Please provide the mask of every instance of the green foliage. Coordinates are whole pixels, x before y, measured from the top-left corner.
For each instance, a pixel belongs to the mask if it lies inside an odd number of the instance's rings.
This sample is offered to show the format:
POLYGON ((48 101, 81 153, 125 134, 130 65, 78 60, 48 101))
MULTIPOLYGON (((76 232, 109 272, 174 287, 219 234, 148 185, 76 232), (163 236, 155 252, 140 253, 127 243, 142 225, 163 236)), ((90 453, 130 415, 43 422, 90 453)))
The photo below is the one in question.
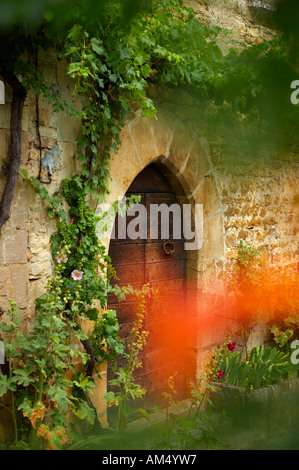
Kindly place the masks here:
POLYGON ((205 367, 205 371, 208 377, 211 382, 216 381, 221 375, 221 365, 222 361, 226 358, 230 350, 233 351, 235 348, 235 343, 232 343, 229 336, 226 341, 222 344, 217 346, 213 352, 211 359, 207 363, 205 367))
POLYGON ((100 316, 96 313, 95 325, 91 336, 90 337, 90 342, 99 363, 103 363, 104 361, 108 361, 116 362, 117 357, 123 354, 124 350, 123 342, 121 342, 118 335, 119 327, 116 316, 116 312, 113 310, 105 310, 100 316))
POLYGON ((183 449, 185 450, 192 449, 221 449, 221 443, 218 436, 218 430, 219 422, 215 420, 215 416, 213 416, 212 403, 209 397, 215 391, 215 387, 210 383, 206 375, 198 376, 196 382, 190 382, 190 393, 189 404, 186 408, 186 412, 183 412, 181 404, 181 413, 177 412, 169 416, 170 435, 168 435, 170 446, 165 448, 183 449))
POLYGON ((154 449, 171 449, 175 450, 206 449, 212 449, 219 448, 220 444, 217 437, 217 424, 213 420, 211 410, 207 408, 207 404, 212 404, 208 396, 209 392, 211 393, 216 389, 209 382, 205 375, 198 376, 196 382, 190 382, 190 394, 188 402, 177 402, 175 399, 176 392, 175 387, 175 375, 168 378, 168 390, 162 394, 166 400, 165 410, 156 406, 153 410, 165 417, 157 427, 156 432, 159 437, 154 444, 154 449))
MULTIPOLYGON (((138 426, 136 431, 133 427, 122 432, 116 429, 106 430, 102 433, 93 433, 86 437, 78 436, 78 441, 72 444, 68 449, 75 450, 139 449, 144 450, 186 450, 221 449, 220 427, 223 418, 213 415, 212 403, 209 397, 215 391, 215 387, 209 383, 205 375, 197 377, 196 382, 190 383, 190 395, 188 401, 181 402, 176 400, 175 375, 168 378, 168 387, 163 395, 166 400, 165 408, 155 406, 150 412, 139 408, 140 415, 147 421, 146 427, 138 426)), ((114 399, 113 395, 108 395, 108 399, 114 399)))
MULTIPOLYGON (((287 355, 291 357, 292 353, 292 342, 298 339, 299 325, 298 316, 294 315, 286 318, 279 322, 274 324, 270 328, 270 330, 273 335, 273 339, 280 349, 282 351, 287 355)), ((298 377, 298 366, 290 360, 289 375, 288 373, 290 379, 294 379, 298 377)))
MULTIPOLYGON (((123 356, 126 361, 124 366, 118 368, 115 374, 115 378, 109 382, 110 386, 117 390, 108 392, 104 396, 108 406, 117 406, 117 416, 115 426, 116 431, 122 431, 127 428, 127 421, 128 417, 133 411, 129 401, 143 397, 146 392, 140 385, 135 382, 134 377, 134 372, 141 367, 140 354, 145 345, 148 334, 143 328, 143 323, 145 311, 146 299, 150 290, 152 291, 151 287, 145 284, 142 289, 134 292, 139 301, 138 312, 137 310, 136 319, 131 329, 129 343, 126 348, 127 350, 123 352, 123 356)), ((145 416, 145 410, 139 409, 140 414, 145 416)))
POLYGON ((282 324, 275 324, 271 326, 270 330, 273 335, 275 342, 282 348, 287 345, 293 340, 297 338, 299 330, 299 322, 298 318, 294 317, 289 317, 283 320, 282 324))
MULTIPOLYGON (((73 341, 76 334, 72 331, 73 319, 66 316, 62 305, 57 306, 56 297, 59 293, 60 266, 58 267, 52 279, 47 292, 38 302, 34 327, 27 335, 21 329, 21 316, 18 312, 16 304, 11 300, 11 310, 6 313, 10 322, 1 322, 0 329, 3 333, 3 340, 5 344, 5 356, 7 367, 7 373, 0 374, 0 391, 1 397, 10 392, 12 418, 15 426, 15 443, 22 439, 27 439, 29 444, 33 449, 50 443, 47 441, 38 442, 39 427, 45 422, 51 422, 51 430, 59 426, 67 427, 66 412, 72 412, 76 415, 86 405, 85 400, 75 396, 74 389, 80 386, 71 377, 75 372, 74 362, 76 359, 86 363, 88 356, 73 346, 73 341), (20 413, 27 421, 27 435, 21 437, 18 422, 20 413)), ((92 380, 87 378, 83 388, 85 393, 91 392, 94 385, 92 380)), ((95 416, 92 409, 89 416, 90 422, 94 422, 95 416)), ((65 432, 61 437, 65 438, 65 432)))
MULTIPOLYGON (((31 427, 30 445, 37 447, 39 442, 51 448, 59 448, 68 440, 66 418, 70 410, 79 419, 94 423, 95 415, 86 398, 93 388, 93 361, 115 360, 120 353, 127 359, 127 366, 119 369, 113 385, 119 390, 106 396, 108 403, 118 405, 117 430, 125 429, 130 409, 127 398, 142 397, 145 392, 133 381, 133 373, 140 365, 139 354, 147 338, 142 326, 147 287, 140 292, 140 305, 128 352, 124 353, 123 346, 118 337, 118 327, 115 311, 105 311, 108 291, 120 296, 126 295, 125 289, 111 288, 109 276, 113 269, 97 234, 98 225, 105 215, 95 216, 94 206, 109 192, 109 160, 111 151, 117 151, 120 143, 120 133, 126 119, 133 111, 142 112, 144 117, 155 117, 156 108, 148 92, 149 82, 171 87, 182 87, 221 106, 224 102, 239 118, 241 112, 264 118, 261 102, 265 85, 268 91, 276 90, 280 78, 286 84, 292 69, 285 54, 286 44, 281 38, 249 48, 240 54, 233 50, 225 57, 216 42, 220 29, 206 27, 199 23, 192 10, 177 0, 146 2, 128 0, 75 2, 71 9, 65 0, 54 2, 35 2, 0 2, 2 37, 0 55, 1 63, 21 77, 26 88, 32 90, 37 97, 44 96, 56 112, 64 111, 81 122, 81 132, 77 139, 77 158, 80 163, 80 172, 64 180, 55 194, 50 195, 38 179, 23 172, 24 178, 44 201, 49 218, 56 220, 56 232, 51 238, 53 274, 46 287, 46 293, 36 301, 36 318, 33 330, 26 335, 20 329, 20 318, 13 303, 9 315, 11 324, 2 323, 1 328, 5 342, 8 372, 0 375, 0 393, 11 395, 11 409, 15 430, 15 440, 20 441, 17 416, 20 411, 31 427), (68 76, 74 80, 77 95, 82 95, 82 107, 78 109, 61 99, 30 58, 34 56, 37 44, 44 49, 53 48, 68 59, 68 76), (90 339, 79 326, 87 319, 95 323, 90 339), (85 347, 85 353, 72 347, 74 338, 85 347), (79 359, 85 369, 79 373, 74 365, 79 359), (21 59, 26 51, 30 59, 25 62, 21 59), (24 18, 30 27, 22 28, 24 18), (282 69, 281 74, 272 73, 282 69)), ((186 448, 195 431, 194 421, 174 419, 176 437, 186 448)), ((239 259, 241 266, 246 268, 258 260, 261 253, 240 244, 239 259)), ((270 362, 267 355, 256 353, 260 368, 256 373, 259 382, 270 380, 263 367, 270 362)), ((296 115, 288 102, 284 109, 290 113, 292 124, 296 115)), ((166 400, 173 402, 174 387, 172 381, 166 400)), ((193 395, 199 404, 196 410, 201 408, 201 397, 193 395)), ((278 374, 280 369, 271 368, 272 375, 278 374)), ((200 414, 195 411, 196 421, 200 414)), ((145 410, 139 412, 147 417, 145 410)), ((126 208, 133 202, 127 201, 126 208)))
POLYGON ((263 256, 266 252, 265 248, 261 246, 256 248, 255 246, 251 245, 245 245, 243 241, 241 240, 238 247, 238 264, 240 268, 245 268, 249 269, 254 265, 260 264, 259 265, 263 264, 263 256))
POLYGON ((290 370, 290 356, 279 350, 271 347, 258 346, 251 349, 248 361, 242 357, 241 353, 237 351, 229 352, 223 357, 220 363, 220 369, 223 375, 219 381, 232 385, 249 389, 256 389, 274 384, 287 378, 290 370))
MULTIPOLYGON (((101 0, 97 1, 91 0, 84 0, 84 2, 77 0, 72 1, 72 7, 71 9, 68 0, 58 0, 54 2, 51 0, 1 0, 0 5, 0 29, 6 30, 15 26, 22 26, 26 24, 28 28, 35 29, 39 27, 46 18, 50 24, 52 29, 56 32, 64 31, 70 24, 74 24, 79 19, 88 22, 93 21, 95 17, 100 21, 103 17, 103 13, 112 0, 101 0)), ((143 0, 122 0, 121 16, 124 22, 128 22, 141 8, 145 6, 143 0)))

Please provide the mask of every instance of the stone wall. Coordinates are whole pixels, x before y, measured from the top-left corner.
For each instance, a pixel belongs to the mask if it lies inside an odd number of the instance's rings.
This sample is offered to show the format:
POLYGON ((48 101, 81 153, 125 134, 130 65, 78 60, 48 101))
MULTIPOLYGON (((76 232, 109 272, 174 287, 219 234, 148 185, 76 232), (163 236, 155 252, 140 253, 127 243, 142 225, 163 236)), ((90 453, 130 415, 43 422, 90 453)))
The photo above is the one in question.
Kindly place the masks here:
MULTIPOLYGON (((12 298, 18 304, 20 311, 24 313, 24 328, 29 327, 34 306, 34 299, 42 293, 46 280, 51 273, 51 257, 49 249, 49 238, 56 225, 47 216, 45 208, 41 200, 19 175, 11 209, 11 215, 9 220, 2 229, 0 240, 0 260, 1 264, 0 291, 0 306, 5 310, 9 305, 7 299, 12 298)), ((53 114, 52 108, 43 97, 39 97, 39 126, 43 159, 46 153, 53 152, 55 165, 52 184, 45 186, 51 194, 57 189, 61 179, 75 172, 76 162, 75 158, 76 146, 75 139, 79 131, 80 124, 67 116, 62 112, 53 114)), ((22 125, 22 152, 20 169, 26 169, 30 176, 37 177, 39 173, 40 157, 39 143, 36 127, 36 100, 33 93, 29 93, 24 106, 22 125)), ((44 54, 40 52, 39 65, 45 76, 57 91, 62 96, 73 102, 73 84, 67 81, 65 63, 58 62, 55 55, 44 54)), ((6 104, 0 106, 0 122, 1 156, 2 162, 6 158, 9 135, 11 94, 10 88, 6 85, 6 104)), ((2 193, 5 183, 5 176, 0 172, 0 189, 2 193)), ((42 172, 43 180, 48 181, 47 172, 42 172)))
POLYGON ((240 49, 247 45, 257 44, 264 39, 270 40, 274 38, 275 33, 272 27, 271 14, 275 4, 275 0, 268 0, 264 1, 256 0, 229 0, 225 1, 215 0, 185 0, 184 3, 193 8, 198 19, 209 26, 218 26, 230 34, 220 34, 219 39, 219 44, 225 54, 231 46, 240 49), (264 17, 261 16, 260 10, 264 10, 264 17))
MULTIPOLYGON (((275 146, 257 153, 256 149, 249 150, 241 134, 235 134, 229 126, 223 130, 206 121, 204 104, 184 90, 176 92, 157 87, 151 87, 151 94, 158 106, 158 120, 146 120, 134 115, 123 130, 118 154, 111 155, 111 193, 108 202, 112 202, 124 194, 135 177, 149 163, 158 159, 165 167, 167 175, 174 184, 178 181, 184 189, 184 198, 193 203, 204 204, 204 238, 202 250, 188 253, 188 278, 193 280, 199 288, 212 279, 216 282, 223 270, 231 266, 236 258, 236 247, 240 240, 269 248, 273 261, 285 257, 294 262, 299 261, 298 239, 299 206, 298 173, 298 158, 297 154, 278 155, 275 146)), ((13 298, 23 315, 23 327, 25 331, 32 327, 35 299, 42 294, 52 269, 49 238, 56 225, 48 218, 42 201, 19 177, 11 210, 11 217, 2 230, 0 240, 0 307, 4 310, 8 308, 8 298, 13 298)), ((47 153, 52 156, 55 166, 52 183, 46 186, 50 193, 54 192, 63 178, 77 171, 75 139, 79 133, 80 124, 62 113, 54 113, 46 101, 40 97, 40 130, 42 145, 42 158, 47 153)), ((199 18, 232 30, 232 46, 238 47, 267 38, 273 37, 273 30, 252 22, 244 0, 224 2, 209 1, 186 2, 194 7, 199 18)), ((21 168, 25 168, 30 175, 37 176, 39 171, 40 157, 36 128, 36 103, 34 95, 30 92, 25 103, 22 126, 22 153, 21 168)), ((55 55, 40 53, 39 65, 45 75, 59 94, 76 105, 73 84, 66 76, 66 63, 57 60, 55 55)), ((6 104, 0 106, 0 158, 5 159, 8 147, 11 91, 6 86, 6 104)), ((215 328, 212 337, 206 337, 199 345, 203 354, 198 359, 198 368, 204 359, 205 353, 217 341, 219 332, 215 328)), ((105 412, 101 399, 106 386, 104 368, 96 396, 96 405, 102 417, 105 412)), ((5 176, 0 173, 0 192, 4 188, 5 176)), ((109 235, 104 242, 109 248, 109 235)))
MULTIPOLYGON (((184 90, 179 93, 172 93, 164 89, 155 88, 152 93, 157 103, 161 104, 160 117, 168 115, 167 122, 173 123, 172 136, 180 140, 176 154, 174 173, 182 184, 190 202, 202 204, 204 209, 203 228, 204 232, 202 249, 188 254, 188 272, 189 280, 196 278, 198 291, 202 292, 205 285, 209 290, 212 284, 215 288, 216 296, 209 296, 209 301, 215 302, 212 316, 209 308, 209 329, 204 335, 198 334, 198 343, 197 366, 199 370, 209 356, 211 349, 230 331, 238 331, 237 325, 227 317, 227 322, 222 319, 227 301, 221 294, 223 274, 233 269, 238 255, 238 246, 241 241, 256 247, 263 246, 269 254, 268 262, 273 263, 290 264, 296 267, 299 260, 298 239, 299 206, 298 201, 298 153, 290 151, 283 154, 273 138, 272 145, 262 141, 253 146, 248 140, 252 134, 242 133, 239 127, 234 128, 207 124, 201 102, 184 90), (194 144, 191 135, 200 145, 201 150, 194 144), (180 137, 176 126, 181 130, 180 137)), ((249 342, 251 347, 268 339, 269 330, 262 327, 254 329, 249 342)), ((170 136, 165 155, 169 161, 172 140, 170 136)), ((198 325, 203 325, 205 320, 201 317, 198 325)), ((164 136, 172 133, 163 132, 164 136)))

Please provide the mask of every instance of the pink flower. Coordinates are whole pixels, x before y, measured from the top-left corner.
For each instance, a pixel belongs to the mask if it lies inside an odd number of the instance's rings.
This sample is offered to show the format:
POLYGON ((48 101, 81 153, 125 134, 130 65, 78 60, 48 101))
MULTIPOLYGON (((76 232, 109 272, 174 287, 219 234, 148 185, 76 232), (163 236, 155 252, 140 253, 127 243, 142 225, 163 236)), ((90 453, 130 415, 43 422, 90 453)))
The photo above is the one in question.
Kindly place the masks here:
POLYGON ((229 350, 230 351, 234 351, 234 349, 236 344, 235 340, 233 343, 229 343, 227 346, 229 350))
POLYGON ((80 271, 75 269, 75 270, 72 271, 71 276, 73 279, 77 281, 77 280, 81 280, 83 275, 84 274, 80 271))
POLYGON ((56 259, 59 264, 63 261, 66 262, 68 259, 65 255, 61 254, 59 254, 56 259))
POLYGON ((220 379, 223 377, 223 373, 220 369, 218 372, 217 378, 220 379))

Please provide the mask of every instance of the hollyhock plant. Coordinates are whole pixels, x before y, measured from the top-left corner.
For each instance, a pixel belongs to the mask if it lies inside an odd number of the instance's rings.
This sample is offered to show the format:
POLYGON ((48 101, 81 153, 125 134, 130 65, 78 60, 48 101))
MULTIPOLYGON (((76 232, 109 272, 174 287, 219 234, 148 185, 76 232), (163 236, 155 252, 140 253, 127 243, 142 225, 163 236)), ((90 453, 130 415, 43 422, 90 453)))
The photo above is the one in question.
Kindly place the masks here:
POLYGON ((83 272, 76 269, 72 271, 71 276, 75 281, 80 280, 82 279, 83 273, 83 272))
POLYGON ((68 261, 68 258, 63 254, 59 254, 56 259, 59 264, 63 261, 66 262, 68 261))

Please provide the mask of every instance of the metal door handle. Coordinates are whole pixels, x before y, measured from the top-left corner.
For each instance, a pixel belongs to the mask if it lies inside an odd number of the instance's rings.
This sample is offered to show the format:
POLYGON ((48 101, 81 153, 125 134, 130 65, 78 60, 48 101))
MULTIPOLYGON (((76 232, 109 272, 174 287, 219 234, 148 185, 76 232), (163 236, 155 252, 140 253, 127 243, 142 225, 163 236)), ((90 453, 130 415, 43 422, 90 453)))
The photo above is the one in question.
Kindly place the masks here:
POLYGON ((163 249, 166 255, 170 255, 174 254, 175 250, 175 246, 173 242, 168 241, 163 244, 163 249))

